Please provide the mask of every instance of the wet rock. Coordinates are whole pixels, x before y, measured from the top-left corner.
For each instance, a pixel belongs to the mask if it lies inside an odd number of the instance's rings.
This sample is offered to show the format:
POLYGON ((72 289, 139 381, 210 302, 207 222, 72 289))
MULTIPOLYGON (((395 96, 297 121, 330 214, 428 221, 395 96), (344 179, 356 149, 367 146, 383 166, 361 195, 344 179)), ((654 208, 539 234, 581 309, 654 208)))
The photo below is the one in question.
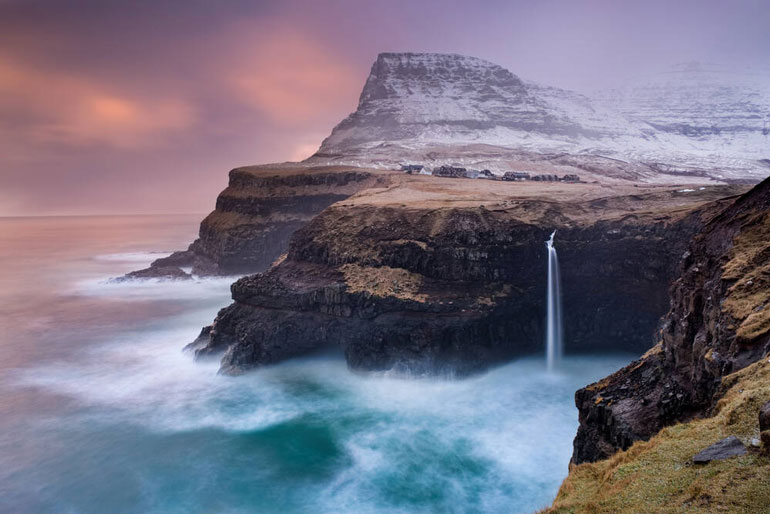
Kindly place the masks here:
POLYGON ((159 267, 192 267, 195 259, 195 253, 189 249, 184 251, 177 251, 166 257, 156 259, 152 264, 152 266, 159 267))
POLYGON ((708 447, 694 456, 692 460, 696 464, 704 464, 714 460, 723 460, 729 458, 746 454, 747 450, 743 443, 735 436, 730 436, 708 447))
POLYGON ((199 335, 195 340, 184 347, 183 351, 188 352, 192 352, 200 356, 206 355, 201 350, 208 345, 211 336, 211 332, 212 326, 208 325, 203 327, 199 335))
POLYGON ((129 273, 117 280, 122 280, 143 279, 156 278, 178 280, 188 280, 192 279, 192 276, 181 269, 181 268, 173 266, 159 266, 154 264, 147 268, 129 273))

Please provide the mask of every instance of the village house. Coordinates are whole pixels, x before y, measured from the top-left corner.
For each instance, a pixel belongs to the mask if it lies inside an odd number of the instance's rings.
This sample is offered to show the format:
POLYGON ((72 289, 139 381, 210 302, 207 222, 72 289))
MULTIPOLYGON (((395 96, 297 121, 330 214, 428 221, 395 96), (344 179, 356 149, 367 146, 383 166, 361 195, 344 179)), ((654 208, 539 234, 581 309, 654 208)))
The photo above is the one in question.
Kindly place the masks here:
POLYGON ((530 179, 530 174, 523 172, 519 172, 513 171, 515 172, 507 172, 503 175, 502 180, 507 181, 525 181, 530 179))
POLYGON ((449 166, 441 166, 434 169, 432 173, 435 176, 447 177, 458 178, 464 178, 468 176, 467 170, 466 168, 449 166))
POLYGON ((419 173, 423 170, 423 166, 421 165, 412 164, 408 164, 406 165, 402 165, 400 170, 409 174, 415 173, 419 173))

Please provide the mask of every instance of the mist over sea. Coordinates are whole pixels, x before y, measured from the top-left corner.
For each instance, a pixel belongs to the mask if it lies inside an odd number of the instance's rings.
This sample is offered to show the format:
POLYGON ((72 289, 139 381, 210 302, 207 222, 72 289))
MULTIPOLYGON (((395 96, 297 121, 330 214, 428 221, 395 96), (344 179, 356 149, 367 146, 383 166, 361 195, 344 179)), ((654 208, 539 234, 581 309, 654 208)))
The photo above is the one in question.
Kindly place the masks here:
POLYGON ((230 278, 110 283, 107 279, 144 266, 164 253, 183 248, 194 239, 200 216, 165 216, 40 218, 0 218, 0 512, 36 513, 357 512, 530 512, 550 504, 566 472, 578 423, 573 391, 625 365, 633 356, 566 356, 557 370, 547 374, 543 356, 526 357, 465 380, 394 376, 388 373, 350 373, 341 354, 331 353, 295 360, 233 378, 217 375, 218 361, 196 362, 182 350, 229 300, 230 278))

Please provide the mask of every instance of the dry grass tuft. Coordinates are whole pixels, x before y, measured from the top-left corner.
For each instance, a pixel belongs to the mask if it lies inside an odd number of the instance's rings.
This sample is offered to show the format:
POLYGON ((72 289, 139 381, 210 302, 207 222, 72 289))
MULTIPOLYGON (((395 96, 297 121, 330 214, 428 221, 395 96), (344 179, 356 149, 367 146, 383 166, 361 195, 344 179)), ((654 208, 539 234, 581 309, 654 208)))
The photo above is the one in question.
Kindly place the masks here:
POLYGON ((427 301, 427 295, 420 292, 423 281, 423 276, 401 268, 393 268, 385 266, 377 267, 369 267, 356 264, 345 264, 339 268, 345 278, 346 283, 350 292, 365 292, 378 297, 394 297, 405 300, 423 302, 427 301))
POLYGON ((764 213, 749 221, 753 230, 744 230, 736 237, 727 262, 723 268, 723 280, 735 280, 723 305, 723 310, 738 322, 736 334, 739 343, 752 343, 770 331, 770 298, 767 293, 770 289, 770 213, 764 213))

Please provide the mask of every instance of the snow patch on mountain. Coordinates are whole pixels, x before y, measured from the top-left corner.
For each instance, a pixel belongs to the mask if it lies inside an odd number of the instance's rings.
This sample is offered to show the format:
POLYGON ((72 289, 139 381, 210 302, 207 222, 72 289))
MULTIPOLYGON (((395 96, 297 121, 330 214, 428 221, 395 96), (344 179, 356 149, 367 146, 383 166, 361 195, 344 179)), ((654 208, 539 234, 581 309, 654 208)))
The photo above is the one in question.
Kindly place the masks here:
POLYGON ((661 150, 697 157, 716 162, 723 161, 729 166, 744 161, 770 157, 770 70, 738 70, 698 63, 685 63, 648 78, 637 80, 631 85, 598 93, 595 97, 596 102, 620 113, 634 122, 648 125, 670 144, 661 150))

